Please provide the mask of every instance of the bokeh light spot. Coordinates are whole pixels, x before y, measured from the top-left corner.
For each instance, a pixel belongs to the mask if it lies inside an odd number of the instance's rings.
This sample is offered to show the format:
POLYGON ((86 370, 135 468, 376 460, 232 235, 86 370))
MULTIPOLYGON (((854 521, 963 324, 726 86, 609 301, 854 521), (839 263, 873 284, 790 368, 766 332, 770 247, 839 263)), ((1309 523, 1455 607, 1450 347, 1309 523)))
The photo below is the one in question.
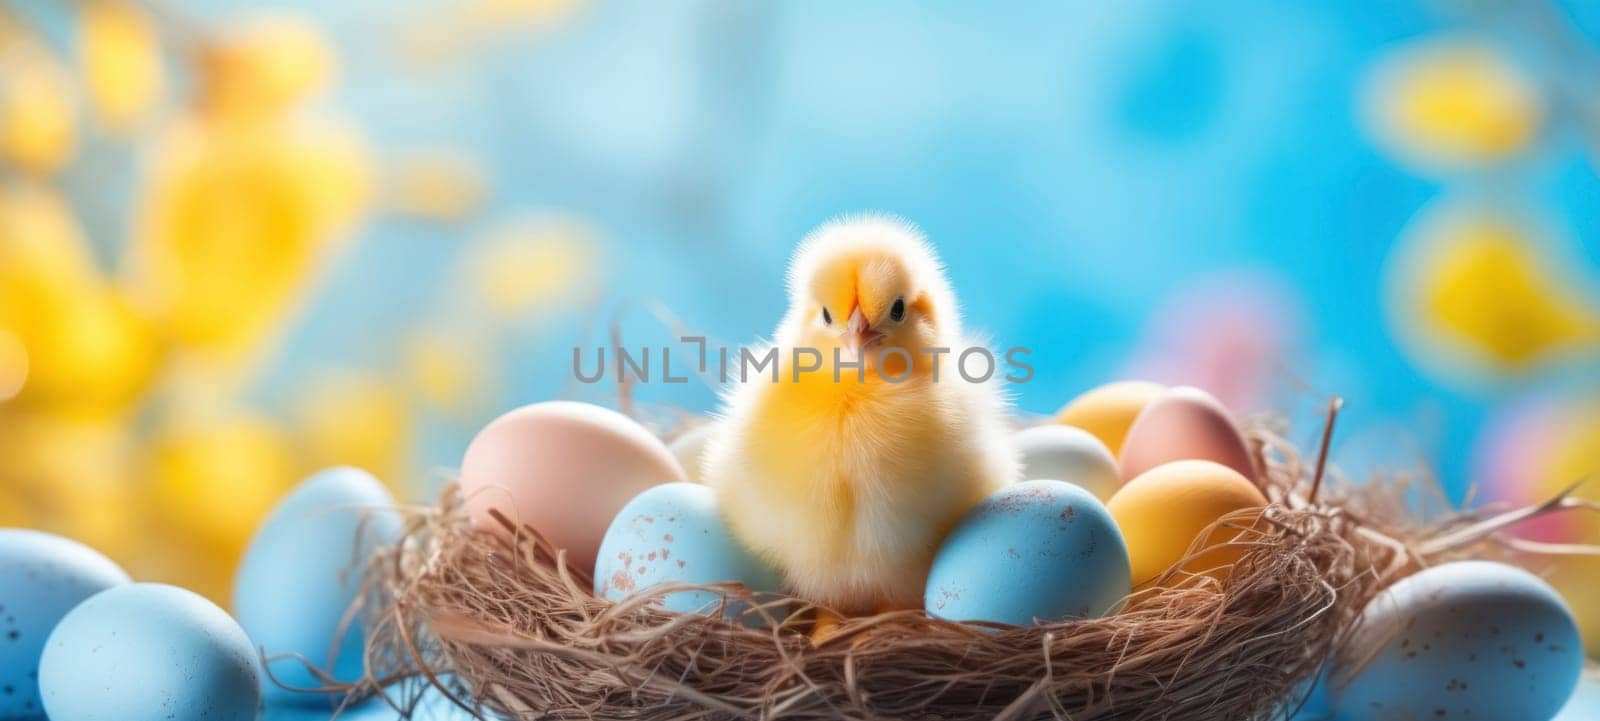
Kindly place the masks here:
POLYGON ((1420 214, 1390 262, 1389 309, 1396 335, 1426 368, 1462 379, 1484 379, 1521 374, 1600 343, 1600 316, 1593 294, 1585 290, 1576 268, 1560 263, 1553 240, 1528 218, 1484 204, 1458 204, 1420 214))
POLYGON ((58 170, 70 160, 76 148, 75 103, 69 77, 57 61, 32 42, 20 42, 0 50, 0 155, 25 170, 38 174, 48 174, 58 170))
POLYGON ((162 92, 165 80, 158 34, 152 19, 139 7, 121 0, 94 0, 82 6, 79 18, 79 54, 88 96, 103 125, 115 131, 128 131, 148 113, 162 92))
MULTIPOLYGON (((537 218, 512 222, 492 232, 473 248, 467 262, 469 282, 491 311, 502 316, 516 316, 535 309, 542 303, 560 297, 573 301, 573 295, 585 296, 593 280, 595 263, 594 252, 597 242, 594 232, 583 222, 569 218, 537 218)), ((563 303, 564 307, 576 307, 576 303, 563 303)))
POLYGON ((1472 40, 1434 40, 1401 49, 1380 64, 1369 82, 1363 108, 1369 128, 1378 141, 1407 162, 1424 169, 1446 169, 1500 161, 1526 148, 1538 134, 1545 113, 1540 88, 1501 51, 1488 44, 1472 40))

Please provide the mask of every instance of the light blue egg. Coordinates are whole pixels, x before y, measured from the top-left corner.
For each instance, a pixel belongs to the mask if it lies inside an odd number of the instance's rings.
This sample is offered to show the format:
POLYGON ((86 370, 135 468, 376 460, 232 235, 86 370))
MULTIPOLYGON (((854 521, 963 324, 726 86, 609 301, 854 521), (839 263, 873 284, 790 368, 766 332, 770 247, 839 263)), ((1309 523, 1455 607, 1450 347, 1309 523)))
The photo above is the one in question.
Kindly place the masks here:
POLYGON ((40 668, 40 691, 51 721, 252 721, 261 705, 260 672, 247 634, 222 609, 194 592, 164 584, 138 583, 112 587, 83 602, 62 619, 47 641, 40 668))
MULTIPOLYGON (((636 496, 615 516, 600 546, 594 582, 596 595, 615 602, 659 584, 740 582, 753 592, 775 592, 781 585, 774 570, 743 547, 730 532, 720 515, 714 492, 705 486, 682 482, 657 485, 636 496)), ((709 613, 722 602, 721 594, 705 591, 684 591, 665 595, 661 605, 668 610, 687 613, 709 613)), ((740 607, 736 603, 728 610, 736 614, 740 607)))
POLYGON ((126 573, 113 562, 87 546, 59 536, 24 529, 0 528, 0 719, 44 717, 38 689, 38 665, 46 640, 57 623, 83 600, 107 588, 130 582, 126 573))
POLYGON ((1484 561, 1460 561, 1425 569, 1392 585, 1368 604, 1343 656, 1351 660, 1372 659, 1362 667, 1352 662, 1334 670, 1328 692, 1341 721, 1375 721, 1402 718, 1489 721, 1549 721, 1566 704, 1578 682, 1583 667, 1583 649, 1573 614, 1555 590, 1537 576, 1508 565, 1484 561))
POLYGON ((325 685, 299 659, 279 654, 297 654, 342 682, 362 677, 364 637, 362 619, 355 618, 340 637, 341 624, 359 592, 364 562, 378 545, 392 543, 401 535, 401 523, 388 490, 370 474, 357 468, 337 467, 312 475, 289 493, 272 512, 251 541, 235 578, 233 604, 240 623, 252 640, 269 658, 266 697, 326 703, 324 696, 294 690, 325 685), (329 656, 337 642, 337 654, 329 656))
POLYGON ((1015 484, 995 493, 975 507, 946 538, 933 561, 924 596, 928 614, 956 621, 987 621, 1017 625, 1103 615, 1130 591, 1131 575, 1128 551, 1121 533, 1104 505, 1085 489, 1063 481, 1035 480, 1015 484))

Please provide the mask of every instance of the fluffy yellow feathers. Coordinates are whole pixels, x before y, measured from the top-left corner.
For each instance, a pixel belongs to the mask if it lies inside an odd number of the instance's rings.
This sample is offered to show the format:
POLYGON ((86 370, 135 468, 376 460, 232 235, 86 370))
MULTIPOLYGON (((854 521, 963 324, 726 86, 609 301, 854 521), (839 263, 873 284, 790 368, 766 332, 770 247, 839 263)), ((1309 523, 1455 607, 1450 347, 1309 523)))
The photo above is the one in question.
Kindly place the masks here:
POLYGON ((792 592, 848 613, 919 605, 929 562, 943 534, 974 504, 1015 477, 1017 467, 1003 422, 1004 400, 994 386, 968 382, 951 368, 947 354, 967 347, 954 297, 934 252, 914 228, 893 218, 870 216, 829 222, 809 235, 796 251, 789 274, 790 309, 775 332, 779 373, 738 382, 727 394, 723 415, 706 448, 704 477, 720 494, 729 523, 740 540, 779 568, 792 592), (820 367, 801 366, 809 356, 820 367))

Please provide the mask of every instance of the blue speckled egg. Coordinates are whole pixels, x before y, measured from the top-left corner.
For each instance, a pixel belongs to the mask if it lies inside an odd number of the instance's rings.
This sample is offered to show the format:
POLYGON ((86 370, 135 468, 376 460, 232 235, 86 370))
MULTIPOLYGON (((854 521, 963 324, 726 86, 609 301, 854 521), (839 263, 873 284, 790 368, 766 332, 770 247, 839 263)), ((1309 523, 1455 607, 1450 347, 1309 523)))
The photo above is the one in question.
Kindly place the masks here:
MULTIPOLYGON (((401 534, 401 523, 388 490, 370 474, 357 468, 335 467, 310 476, 284 498, 253 537, 236 575, 233 602, 239 622, 255 644, 271 657, 281 654, 298 654, 342 682, 359 679, 363 672, 364 624, 354 621, 340 638, 340 627, 360 588, 363 563, 378 545, 394 542, 401 534), (330 659, 330 649, 337 640, 338 654, 330 659)), ((300 699, 327 705, 324 696, 292 690, 317 687, 323 683, 295 657, 271 658, 266 693, 268 699, 300 699)))
MULTIPOLYGON (((597 561, 594 587, 596 595, 616 602, 657 584, 740 582, 753 592, 771 592, 781 588, 776 572, 737 542, 721 517, 713 490, 701 485, 680 482, 654 486, 632 499, 616 516, 604 536, 597 561)), ((701 613, 712 612, 722 601, 720 594, 704 591, 687 591, 668 594, 662 599, 662 606, 671 611, 701 613)), ((728 610, 738 612, 737 604, 728 610)))
POLYGON ((1469 719, 1473 721, 1548 721, 1560 711, 1577 685, 1583 667, 1583 648, 1573 614, 1554 589, 1536 576, 1509 565, 1484 561, 1460 561, 1425 569, 1390 586, 1369 603, 1330 680, 1329 695, 1341 721, 1387 721, 1391 719, 1469 719))
POLYGON ((246 634, 222 609, 194 592, 164 584, 140 583, 112 587, 84 601, 63 618, 49 637, 40 665, 40 692, 51 721, 252 721, 261 705, 260 675, 254 651, 246 634))
POLYGON ((107 588, 130 582, 126 573, 112 561, 87 546, 59 536, 24 529, 0 528, 0 719, 44 717, 38 690, 38 664, 48 636, 62 618, 83 600, 107 588))
POLYGON ((1103 615, 1131 591, 1130 564, 1126 544, 1105 506, 1086 489, 1060 480, 1033 480, 1012 485, 993 494, 968 513, 944 541, 933 562, 925 592, 926 611, 932 616, 957 621, 987 621, 1017 625, 1103 615))

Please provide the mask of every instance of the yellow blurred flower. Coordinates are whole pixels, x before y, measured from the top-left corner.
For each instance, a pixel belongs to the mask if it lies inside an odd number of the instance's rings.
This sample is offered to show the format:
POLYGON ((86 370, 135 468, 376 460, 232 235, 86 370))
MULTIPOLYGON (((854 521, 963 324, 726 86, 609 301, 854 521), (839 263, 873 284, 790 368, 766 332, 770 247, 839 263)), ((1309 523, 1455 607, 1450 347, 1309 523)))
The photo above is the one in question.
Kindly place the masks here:
MULTIPOLYGON (((81 230, 65 198, 46 185, 30 182, 0 184, 0 290, 12 290, 24 287, 41 293, 61 288, 74 287, 91 279, 93 275, 92 259, 85 246, 81 230)), ((14 300, 24 300, 24 296, 15 296, 14 300)), ((0 312, 4 312, 7 306, 0 306, 0 312)))
POLYGON ((31 39, 21 38, 9 42, 0 52, 0 158, 34 174, 54 173, 70 160, 76 147, 75 102, 69 77, 58 61, 31 39))
POLYGON ((275 330, 324 265, 337 240, 363 208, 371 178, 367 154, 359 136, 341 126, 307 121, 275 124, 217 124, 191 121, 178 124, 156 151, 139 212, 136 238, 130 253, 137 295, 165 325, 176 341, 236 356, 257 348, 263 335, 275 330))
POLYGON ((1504 374, 1524 371, 1535 365, 1600 342, 1600 317, 1593 300, 1565 275, 1532 230, 1511 217, 1490 210, 1469 208, 1430 212, 1420 219, 1412 237, 1391 264, 1390 291, 1391 314, 1404 341, 1427 360, 1455 371, 1466 369, 1504 374))
POLYGON ((27 357, 27 380, 15 401, 32 406, 54 404, 104 412, 117 412, 127 407, 148 387, 161 354, 150 326, 105 282, 86 249, 76 221, 63 198, 50 189, 25 182, 0 188, 0 329, 13 334, 27 357))
POLYGON ((1553 351, 1584 339, 1593 322, 1583 308, 1560 294, 1560 288, 1516 229, 1490 222, 1463 230, 1424 281, 1425 313, 1438 322, 1440 328, 1488 354, 1496 362, 1512 368, 1521 367, 1553 351))
POLYGON ((406 52, 414 62, 431 63, 448 60, 467 52, 504 33, 518 30, 543 31, 570 20, 584 3, 579 0, 470 0, 452 5, 445 12, 434 11, 422 19, 408 38, 406 52))
POLYGON ((466 216, 481 207, 487 193, 488 182, 481 167, 470 157, 458 152, 435 150, 410 153, 396 158, 387 167, 388 185, 385 190, 385 207, 393 212, 423 218, 446 220, 466 216))
POLYGON ((141 505, 132 502, 136 466, 136 448, 123 423, 96 418, 10 411, 0 415, 0 452, 6 460, 0 474, 0 486, 28 501, 30 524, 83 541, 120 561, 127 561, 143 544, 136 536, 142 520, 139 515, 141 505))
POLYGON ((597 264, 598 236, 588 224, 576 218, 556 217, 535 217, 509 222, 492 231, 470 248, 466 260, 466 290, 480 297, 491 312, 504 317, 521 315, 537 309, 552 299, 585 295, 592 290, 597 264))
POLYGON ((345 372, 332 375, 308 386, 299 404, 296 425, 307 468, 319 468, 336 465, 352 465, 368 470, 399 491, 403 488, 400 477, 407 457, 411 434, 410 418, 403 393, 389 380, 365 373, 345 372))
POLYGON ((328 120, 301 122, 282 130, 286 164, 298 172, 312 202, 315 226, 323 233, 330 234, 342 231, 367 209, 375 180, 371 153, 358 129, 354 126, 328 120))
POLYGON ((455 330, 447 331, 423 331, 406 342, 403 351, 403 369, 410 389, 427 407, 464 415, 488 399, 487 379, 492 372, 489 368, 495 355, 483 339, 476 334, 455 330))
POLYGON ((576 0, 476 0, 467 4, 467 13, 487 25, 510 24, 538 25, 551 23, 568 18, 574 13, 580 3, 576 0))
POLYGON ((1381 63, 1369 82, 1364 107, 1370 129, 1383 144, 1407 161, 1425 168, 1448 168, 1474 165, 1501 160, 1526 148, 1538 134, 1544 117, 1544 102, 1537 84, 1494 46, 1471 39, 1433 39, 1398 50, 1381 63))
POLYGON ((156 26, 149 14, 138 6, 125 0, 91 0, 80 7, 78 47, 88 97, 104 127, 116 132, 124 132, 133 128, 145 117, 162 93, 165 80, 161 47, 156 26))
POLYGON ((204 545, 213 558, 235 560, 262 519, 296 479, 298 468, 290 438, 278 425, 263 417, 241 412, 217 418, 190 418, 162 430, 154 440, 150 471, 159 505, 175 542, 204 545))
POLYGON ((202 62, 202 106, 217 119, 229 121, 251 121, 278 115, 330 85, 336 66, 334 55, 322 31, 306 17, 285 13, 259 15, 246 19, 208 46, 202 62))
POLYGON ((153 333, 146 321, 131 310, 126 302, 105 289, 83 288, 83 295, 57 308, 47 323, 41 325, 28 344, 33 361, 28 384, 19 398, 35 402, 46 400, 53 403, 111 412, 124 410, 140 397, 155 373, 159 353, 153 333))
POLYGON ((0 328, 0 404, 16 396, 26 382, 29 368, 29 361, 26 348, 13 332, 0 328))

